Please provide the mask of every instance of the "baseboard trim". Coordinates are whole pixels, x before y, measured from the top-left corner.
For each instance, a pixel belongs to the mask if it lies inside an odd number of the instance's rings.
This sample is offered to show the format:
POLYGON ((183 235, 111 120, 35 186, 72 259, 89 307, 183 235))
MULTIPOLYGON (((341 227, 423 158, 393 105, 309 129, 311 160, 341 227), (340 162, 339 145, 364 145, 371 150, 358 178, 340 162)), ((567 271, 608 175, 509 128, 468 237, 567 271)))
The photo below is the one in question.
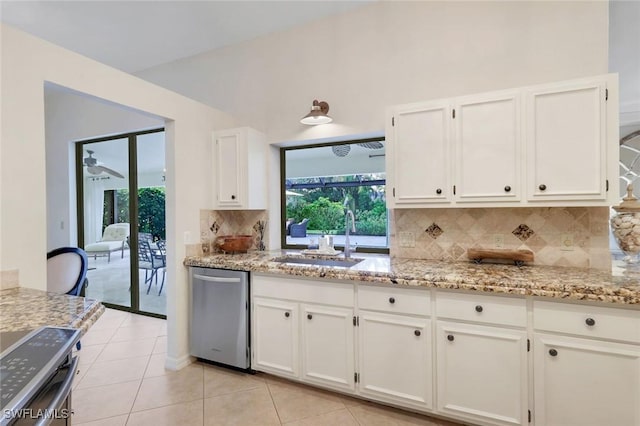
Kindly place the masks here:
POLYGON ((165 368, 169 370, 176 371, 180 370, 185 367, 194 362, 195 358, 189 355, 185 355, 185 356, 178 358, 171 357, 167 356, 165 360, 165 368))

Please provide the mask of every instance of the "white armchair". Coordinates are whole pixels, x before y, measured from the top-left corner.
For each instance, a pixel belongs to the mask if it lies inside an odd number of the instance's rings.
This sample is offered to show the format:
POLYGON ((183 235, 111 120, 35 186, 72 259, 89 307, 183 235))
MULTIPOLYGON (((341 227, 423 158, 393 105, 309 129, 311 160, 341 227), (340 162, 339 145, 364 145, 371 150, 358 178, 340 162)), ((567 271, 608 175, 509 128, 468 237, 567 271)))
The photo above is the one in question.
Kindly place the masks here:
POLYGON ((121 251, 121 258, 124 258, 124 250, 127 239, 129 235, 129 223, 115 223, 107 226, 104 230, 102 240, 95 243, 87 244, 84 249, 88 256, 93 256, 95 260, 98 255, 102 256, 106 255, 108 258, 108 262, 110 262, 110 256, 112 251, 121 251))

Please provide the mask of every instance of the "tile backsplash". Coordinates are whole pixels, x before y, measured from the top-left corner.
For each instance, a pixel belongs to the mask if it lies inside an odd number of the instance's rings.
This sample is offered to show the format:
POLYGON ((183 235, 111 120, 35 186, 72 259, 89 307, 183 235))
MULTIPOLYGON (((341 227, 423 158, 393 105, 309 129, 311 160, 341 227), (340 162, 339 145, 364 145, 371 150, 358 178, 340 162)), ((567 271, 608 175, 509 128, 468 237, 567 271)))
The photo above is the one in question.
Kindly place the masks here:
POLYGON ((534 264, 605 269, 611 268, 611 258, 609 246, 609 207, 558 207, 554 208, 480 208, 458 209, 397 209, 390 212, 390 252, 393 257, 444 260, 467 260, 466 252, 468 248, 528 249, 534 252, 534 264))
MULTIPOLYGON (((534 264, 541 265, 593 268, 606 270, 611 268, 611 257, 609 243, 609 207, 555 207, 551 208, 476 208, 454 209, 398 209, 390 211, 389 239, 391 257, 467 261, 467 248, 529 249, 534 253, 534 264)), ((254 235, 252 250, 269 249, 266 245, 268 211, 264 210, 200 210, 200 244, 190 249, 196 254, 206 254, 214 250, 213 242, 218 235, 254 235)))
POLYGON ((217 236, 228 235, 252 235, 254 239, 252 246, 249 250, 266 250, 267 236, 267 226, 268 212, 265 210, 200 210, 200 246, 202 254, 206 254, 215 249, 213 243, 217 236))

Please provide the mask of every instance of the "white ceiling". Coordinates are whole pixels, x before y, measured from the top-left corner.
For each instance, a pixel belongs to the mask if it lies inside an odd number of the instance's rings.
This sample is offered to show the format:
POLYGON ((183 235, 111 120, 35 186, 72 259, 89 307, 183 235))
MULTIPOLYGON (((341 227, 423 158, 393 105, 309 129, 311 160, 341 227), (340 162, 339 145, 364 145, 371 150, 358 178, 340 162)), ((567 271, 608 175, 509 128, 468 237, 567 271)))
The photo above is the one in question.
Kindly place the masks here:
POLYGON ((300 25, 319 19, 345 12, 375 0, 314 1, 306 0, 272 1, 219 1, 215 0, 201 1, 2 1, 0 3, 0 21, 78 53, 127 72, 133 73, 162 64, 300 25))

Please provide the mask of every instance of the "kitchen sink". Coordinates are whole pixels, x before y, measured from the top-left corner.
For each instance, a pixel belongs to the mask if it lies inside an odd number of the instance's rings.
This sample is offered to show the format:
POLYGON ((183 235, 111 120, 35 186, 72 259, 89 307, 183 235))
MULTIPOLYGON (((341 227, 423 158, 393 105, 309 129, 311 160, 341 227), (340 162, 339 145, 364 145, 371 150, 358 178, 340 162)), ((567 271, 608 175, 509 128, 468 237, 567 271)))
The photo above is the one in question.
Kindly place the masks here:
POLYGON ((338 267, 349 268, 359 263, 365 259, 357 258, 309 258, 297 256, 285 256, 272 259, 273 262, 292 264, 296 264, 316 266, 338 267))

